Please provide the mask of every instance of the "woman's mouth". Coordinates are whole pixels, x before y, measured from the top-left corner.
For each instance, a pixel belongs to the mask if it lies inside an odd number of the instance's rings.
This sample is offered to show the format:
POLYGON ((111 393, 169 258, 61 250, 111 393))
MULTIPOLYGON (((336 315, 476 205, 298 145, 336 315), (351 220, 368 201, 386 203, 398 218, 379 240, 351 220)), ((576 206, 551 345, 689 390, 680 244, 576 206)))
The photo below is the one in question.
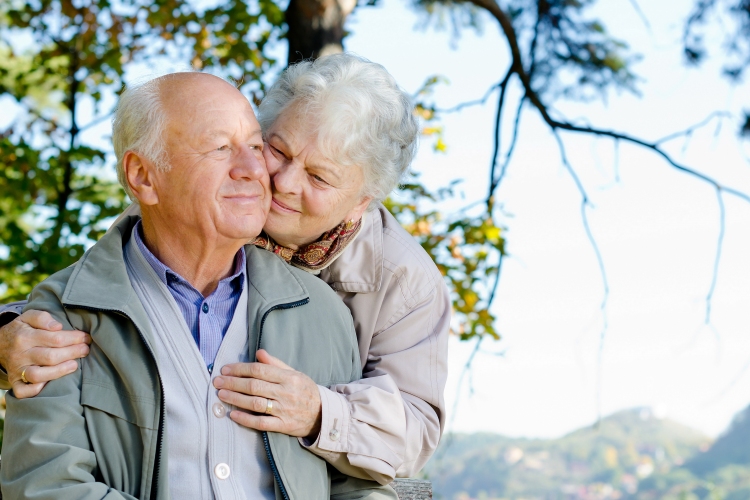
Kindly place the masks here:
POLYGON ((284 213, 300 213, 299 211, 292 208, 280 202, 277 198, 273 197, 272 200, 272 207, 277 211, 284 213))

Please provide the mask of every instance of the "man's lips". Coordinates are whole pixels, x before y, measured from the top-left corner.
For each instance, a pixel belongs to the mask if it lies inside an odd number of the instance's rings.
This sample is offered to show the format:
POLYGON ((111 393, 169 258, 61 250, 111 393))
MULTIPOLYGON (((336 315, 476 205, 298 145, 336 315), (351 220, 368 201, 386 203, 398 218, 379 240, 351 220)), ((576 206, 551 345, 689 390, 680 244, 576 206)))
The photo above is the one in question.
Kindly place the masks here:
POLYGON ((236 195, 225 196, 224 198, 232 202, 239 203, 253 203, 259 201, 261 198, 261 196, 257 194, 234 194, 236 195))
POLYGON ((290 213, 300 213, 299 211, 292 208, 284 204, 274 197, 273 199, 272 197, 272 206, 283 212, 290 213))

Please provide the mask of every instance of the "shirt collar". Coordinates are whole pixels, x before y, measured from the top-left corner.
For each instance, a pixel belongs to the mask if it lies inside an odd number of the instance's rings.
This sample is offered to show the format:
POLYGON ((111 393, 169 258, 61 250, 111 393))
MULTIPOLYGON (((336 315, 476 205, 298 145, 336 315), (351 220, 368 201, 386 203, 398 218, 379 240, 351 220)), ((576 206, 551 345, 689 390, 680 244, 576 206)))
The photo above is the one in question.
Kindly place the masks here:
MULTIPOLYGON (((153 269, 159 278, 165 285, 169 286, 170 281, 174 280, 188 284, 188 281, 172 270, 158 259, 148 248, 145 244, 142 234, 142 222, 139 220, 133 229, 133 236, 139 249, 149 264, 153 269)), ((234 261, 233 274, 221 280, 219 284, 231 283, 233 286, 237 284, 241 287, 244 282, 244 274, 246 267, 246 256, 244 247, 241 247, 235 256, 234 261)))

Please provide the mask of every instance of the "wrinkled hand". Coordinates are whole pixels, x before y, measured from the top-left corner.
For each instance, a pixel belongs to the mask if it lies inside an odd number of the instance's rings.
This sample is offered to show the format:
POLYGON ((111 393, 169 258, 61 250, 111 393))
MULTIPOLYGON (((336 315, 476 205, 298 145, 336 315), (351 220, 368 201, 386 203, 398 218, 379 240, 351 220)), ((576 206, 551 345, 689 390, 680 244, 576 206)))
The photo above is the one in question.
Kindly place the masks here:
POLYGON ((321 426, 321 401, 317 385, 310 377, 293 369, 261 349, 257 353, 257 363, 237 363, 226 365, 221 369, 221 376, 214 378, 214 386, 219 389, 218 396, 224 402, 255 413, 235 410, 230 413, 230 418, 241 425, 261 431, 276 432, 298 437, 316 438, 321 426), (265 414, 268 398, 272 400, 273 408, 269 416, 265 414))
POLYGON ((75 359, 85 357, 89 352, 90 336, 82 331, 62 331, 63 326, 47 312, 29 310, 24 313, 0 329, 0 363, 5 369, 15 397, 20 399, 37 396, 48 381, 54 380, 75 371, 78 365, 75 359), (25 384, 21 378, 24 368, 26 379, 31 383, 25 384))

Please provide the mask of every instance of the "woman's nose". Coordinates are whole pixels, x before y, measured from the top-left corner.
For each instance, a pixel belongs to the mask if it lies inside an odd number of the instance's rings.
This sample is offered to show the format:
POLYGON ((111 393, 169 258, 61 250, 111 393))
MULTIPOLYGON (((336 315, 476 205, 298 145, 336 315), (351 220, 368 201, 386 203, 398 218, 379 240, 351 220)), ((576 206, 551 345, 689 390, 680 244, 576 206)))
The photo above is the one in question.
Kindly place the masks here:
POLYGON ((301 190, 300 178, 301 170, 295 161, 281 163, 277 168, 273 168, 270 174, 271 176, 271 181, 275 190, 281 193, 292 194, 299 194, 301 190))

